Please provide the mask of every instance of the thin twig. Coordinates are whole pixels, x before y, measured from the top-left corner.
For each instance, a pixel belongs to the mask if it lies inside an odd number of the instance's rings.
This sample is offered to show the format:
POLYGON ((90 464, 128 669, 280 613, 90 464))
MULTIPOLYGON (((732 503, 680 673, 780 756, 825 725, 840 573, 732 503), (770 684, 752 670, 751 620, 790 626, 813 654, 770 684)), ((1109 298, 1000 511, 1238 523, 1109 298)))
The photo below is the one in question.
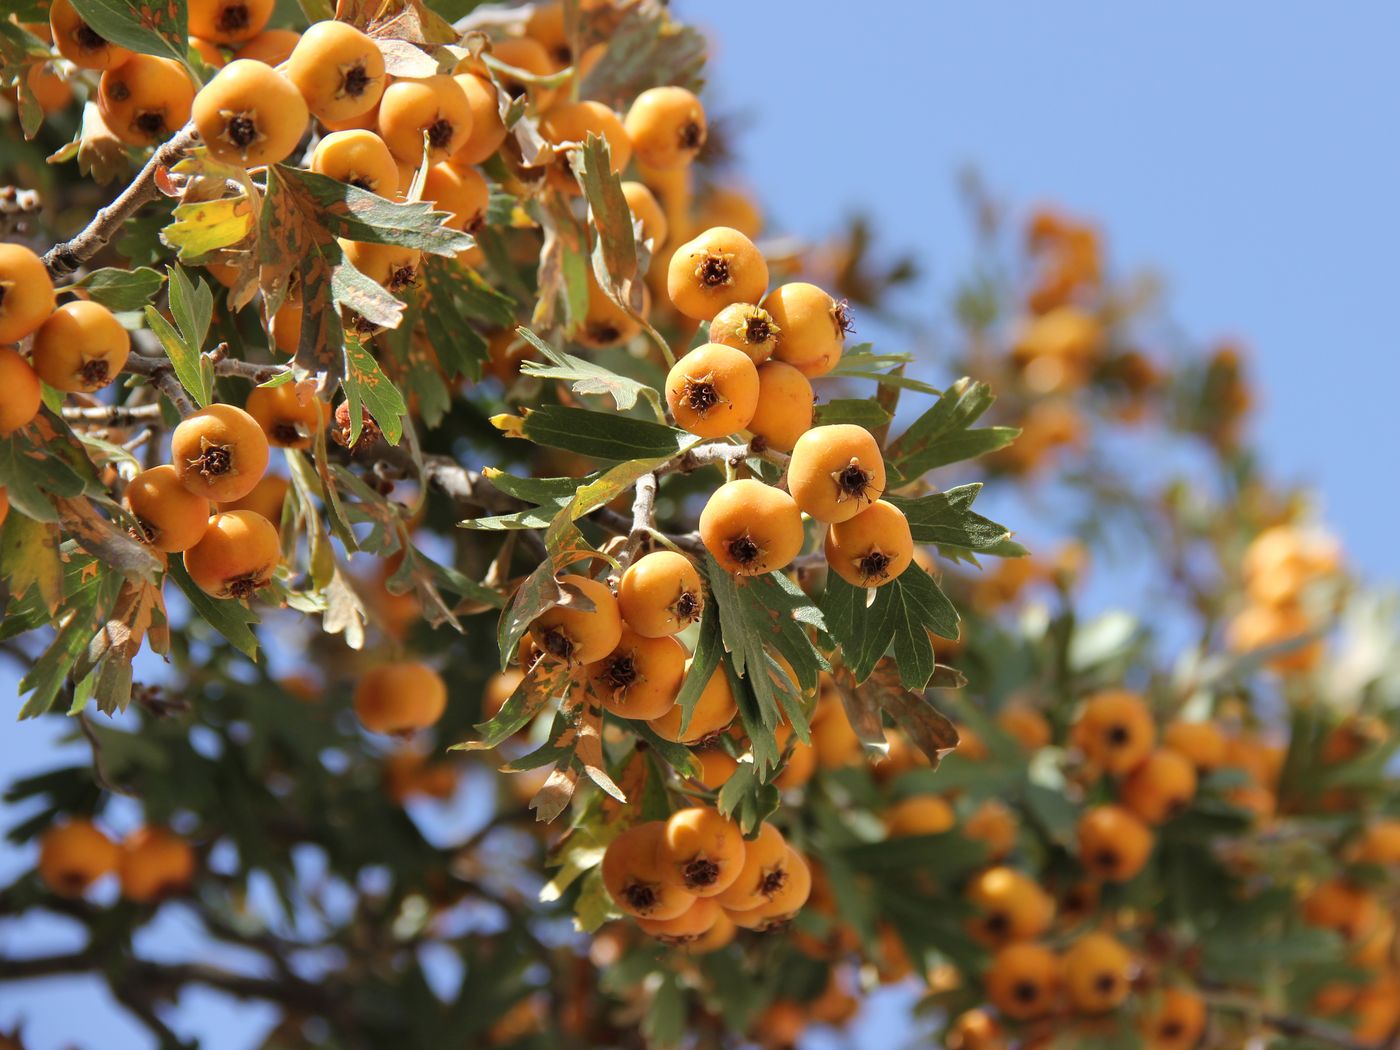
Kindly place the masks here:
POLYGON ((652 473, 646 473, 636 481, 631 525, 624 548, 619 558, 619 569, 625 569, 635 557, 643 542, 655 529, 655 506, 658 489, 657 476, 652 473))
POLYGON ((174 164, 199 139, 194 124, 186 125, 164 144, 156 149, 132 182, 107 206, 99 210, 85 228, 72 238, 55 246, 44 255, 43 260, 51 275, 61 278, 80 268, 101 250, 117 233, 121 227, 141 206, 159 195, 156 183, 157 172, 174 164))
POLYGON ((158 403, 138 405, 102 405, 86 407, 64 406, 61 411, 63 419, 76 422, 102 423, 112 427, 125 427, 139 422, 160 418, 161 409, 158 403))

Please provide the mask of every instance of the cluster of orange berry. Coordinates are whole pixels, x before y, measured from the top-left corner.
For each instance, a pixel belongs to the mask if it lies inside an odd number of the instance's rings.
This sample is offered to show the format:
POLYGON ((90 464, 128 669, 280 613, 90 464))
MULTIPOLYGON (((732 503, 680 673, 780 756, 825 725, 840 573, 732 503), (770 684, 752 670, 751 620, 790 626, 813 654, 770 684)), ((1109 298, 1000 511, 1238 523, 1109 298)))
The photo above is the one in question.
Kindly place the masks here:
POLYGON ((1252 540, 1243 557, 1242 568, 1248 604, 1238 612, 1229 627, 1229 642, 1238 651, 1245 652, 1294 640, 1301 643, 1270 658, 1270 666, 1280 672, 1304 672, 1316 666, 1324 654, 1324 639, 1313 636, 1325 618, 1307 604, 1314 584, 1337 577, 1341 567, 1340 549, 1333 538, 1286 523, 1265 529, 1252 540))
POLYGON ((40 877, 53 892, 66 897, 81 897, 107 876, 116 873, 123 898, 138 903, 153 903, 182 892, 188 887, 195 873, 196 855, 188 842, 172 832, 158 827, 144 827, 117 844, 89 820, 73 820, 51 827, 42 835, 38 869, 40 877))
POLYGON ((746 841, 737 826, 710 807, 696 806, 675 811, 667 820, 644 821, 625 830, 608 845, 601 866, 603 883, 617 908, 635 919, 646 933, 669 944, 684 945, 695 954, 717 950, 732 941, 737 928, 764 931, 789 922, 806 902, 811 889, 811 873, 802 853, 787 843, 775 825, 763 823, 754 839, 746 841))

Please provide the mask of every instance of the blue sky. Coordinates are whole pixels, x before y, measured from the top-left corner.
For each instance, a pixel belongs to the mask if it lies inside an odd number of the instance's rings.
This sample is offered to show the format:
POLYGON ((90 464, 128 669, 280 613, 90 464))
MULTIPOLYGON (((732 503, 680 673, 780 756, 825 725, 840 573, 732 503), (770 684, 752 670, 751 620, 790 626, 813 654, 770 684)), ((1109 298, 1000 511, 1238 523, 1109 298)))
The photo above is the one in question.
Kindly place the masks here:
MULTIPOLYGON (((889 244, 918 248, 927 269, 928 316, 941 317, 952 282, 967 266, 971 245, 956 193, 955 172, 971 162, 1009 203, 1055 201, 1101 222, 1116 262, 1128 270, 1151 266, 1166 276, 1175 316, 1196 336, 1239 335, 1251 348, 1262 391, 1256 434, 1276 476, 1317 483, 1328 518, 1362 572, 1381 579, 1400 579, 1400 557, 1388 536, 1397 502, 1388 468, 1397 438, 1393 394, 1400 384, 1395 308, 1400 238, 1400 148, 1395 145, 1400 7, 1373 1, 1342 5, 1030 3, 970 4, 868 0, 858 5, 678 0, 677 13, 713 30, 718 46, 710 77, 715 104, 747 117, 740 143, 744 171, 778 229, 814 236, 834 229, 851 209, 870 211, 889 244)), ((96 985, 33 982, 0 990, 0 1030, 28 1015, 33 1047, 143 1047, 138 1031, 97 1000, 96 985)), ((208 1033, 214 1050, 249 1046, 248 1023, 262 1029, 265 1015, 198 996, 180 1010, 181 1031, 208 1033)), ((0 767, 6 778, 52 763, 49 747, 63 724, 15 724, 0 714, 0 767)), ((72 948, 54 924, 0 924, 0 952, 72 948)), ((857 1040, 901 1034, 900 999, 884 997, 857 1040)), ((167 949, 189 936, 177 910, 162 916, 159 939, 167 949)), ((0 880, 29 858, 0 856, 0 880)), ((12 695, 12 666, 0 666, 0 694, 12 695)))

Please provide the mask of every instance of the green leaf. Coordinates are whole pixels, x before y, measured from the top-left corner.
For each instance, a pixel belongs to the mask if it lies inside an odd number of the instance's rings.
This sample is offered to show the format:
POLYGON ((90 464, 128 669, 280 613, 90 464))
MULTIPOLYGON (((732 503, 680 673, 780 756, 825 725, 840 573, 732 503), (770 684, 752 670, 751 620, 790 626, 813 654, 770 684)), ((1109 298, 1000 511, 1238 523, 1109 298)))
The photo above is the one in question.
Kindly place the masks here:
POLYGON ((12 598, 21 598, 34 586, 39 599, 50 614, 56 612, 63 599, 63 568, 59 553, 60 531, 55 524, 38 521, 17 512, 8 515, 0 532, 0 574, 7 582, 12 598))
POLYGON ((148 305, 145 309, 147 327, 155 334, 171 363, 177 379, 200 407, 208 406, 212 393, 206 387, 206 376, 201 365, 201 356, 197 347, 193 347, 185 342, 180 332, 153 307, 148 305))
POLYGON ((884 497, 906 515, 915 542, 959 547, 971 551, 992 552, 1002 547, 1010 537, 1010 529, 971 511, 971 507, 982 487, 979 482, 913 499, 896 496, 884 497))
POLYGON ((579 88, 578 97, 601 100, 621 110, 646 88, 672 84, 699 90, 707 47, 704 36, 693 27, 674 22, 662 7, 633 5, 608 37, 606 50, 600 60, 588 71, 579 88))
POLYGON ((985 863, 986 845, 955 831, 940 834, 899 837, 880 842, 861 844, 838 851, 843 861, 853 869, 868 874, 906 873, 916 871, 944 884, 953 882, 985 863))
POLYGON ((933 647, 928 635, 930 631, 948 639, 958 637, 958 613, 936 582, 920 567, 912 564, 903 574, 873 592, 872 601, 866 589, 855 587, 836 575, 830 573, 821 605, 831 637, 841 645, 846 665, 860 682, 866 679, 892 645, 902 681, 911 689, 923 689, 933 674, 935 663, 933 647))
POLYGON ((517 328, 519 335, 542 353, 549 364, 530 361, 523 362, 521 368, 522 374, 542 378, 550 378, 573 382, 572 389, 576 394, 612 396, 618 411, 629 411, 635 407, 639 395, 643 396, 659 410, 661 403, 660 395, 656 390, 635 380, 617 374, 593 362, 554 349, 527 328, 517 328))
POLYGON ((5 489, 12 507, 28 518, 47 523, 58 523, 59 517, 50 497, 75 499, 85 491, 84 479, 61 459, 34 445, 22 431, 0 439, 0 486, 5 489))
POLYGON ((755 834, 760 824, 778 808, 780 801, 778 789, 772 785, 763 783, 754 762, 742 760, 720 789, 715 806, 721 814, 736 821, 746 836, 755 834))
POLYGON ((671 454, 646 459, 632 460, 619 464, 606 472, 595 481, 579 487, 570 508, 571 517, 576 520, 605 505, 635 483, 641 477, 657 469, 672 459, 671 454))
POLYGON ((137 267, 129 270, 116 268, 102 268, 90 272, 73 286, 86 289, 92 299, 114 311, 121 312, 138 310, 151 301, 165 282, 165 277, 159 271, 146 267, 137 267))
POLYGON ((582 455, 614 461, 677 455, 694 441, 694 436, 679 429, 635 418, 560 406, 546 405, 533 411, 525 418, 523 430, 526 437, 544 446, 569 450, 582 455))
POLYGON ((548 556, 520 586, 503 612, 498 628, 497 642, 501 669, 507 666, 519 642, 535 618, 561 602, 563 595, 555 579, 556 574, 591 549, 566 512, 560 511, 546 533, 545 543, 548 556))
POLYGON ((844 353, 835 367, 827 374, 827 378, 849 378, 873 380, 883 386, 909 390, 939 397, 940 391, 926 383, 903 375, 901 368, 913 361, 912 354, 877 355, 870 351, 870 344, 866 343, 852 348, 844 353))
POLYGON ((407 414, 407 406, 402 395, 392 382, 385 376, 373 355, 358 339, 350 338, 345 341, 345 374, 343 382, 348 401, 351 426, 350 442, 352 446, 359 438, 363 423, 362 409, 367 410, 382 430, 385 440, 391 445, 397 445, 403 433, 403 419, 407 414))
MULTIPOLYGON (((621 179, 613 170, 610 147, 605 137, 590 132, 587 137, 578 167, 578 176, 588 203, 592 220, 599 234, 598 255, 613 288, 619 288, 622 282, 635 276, 637 269, 637 257, 632 215, 622 190, 621 179)), ((605 288, 609 287, 609 282, 600 277, 599 284, 605 288)))
POLYGON ((868 399, 837 399, 816 406, 814 416, 814 425, 855 424, 871 430, 876 429, 890 422, 892 415, 876 402, 868 399))
POLYGON ((722 648, 719 616, 712 601, 705 606, 699 626, 699 633, 687 672, 675 702, 681 708, 682 714, 679 731, 682 736, 687 732, 694 709, 702 692, 717 668, 722 654, 722 648))
POLYGON ((73 6, 91 28, 107 40, 137 52, 175 60, 183 65, 186 61, 187 19, 186 0, 164 0, 160 3, 136 2, 129 0, 73 0, 73 6))
POLYGON ((1020 432, 1014 428, 998 427, 969 430, 973 423, 985 413, 995 399, 988 384, 962 378, 948 388, 933 406, 888 447, 885 458, 903 478, 914 479, 935 468, 981 455, 1008 445, 1020 432))
POLYGON ((172 558, 168 564, 168 574, 175 582, 198 614, 250 660, 257 660, 258 641, 250 625, 258 623, 258 616, 243 602, 230 599, 224 600, 211 597, 198 587, 187 574, 181 560, 172 558))

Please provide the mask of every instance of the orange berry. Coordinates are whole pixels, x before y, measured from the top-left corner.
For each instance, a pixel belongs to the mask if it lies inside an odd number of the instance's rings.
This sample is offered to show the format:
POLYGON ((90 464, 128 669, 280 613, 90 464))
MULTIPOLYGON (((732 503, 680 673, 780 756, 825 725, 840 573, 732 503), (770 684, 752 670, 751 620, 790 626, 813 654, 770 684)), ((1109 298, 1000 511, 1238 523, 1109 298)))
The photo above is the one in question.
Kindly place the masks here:
POLYGON ((1000 728, 1019 743, 1025 751, 1034 752, 1052 743, 1052 733, 1050 725, 1042 712, 1024 703, 1014 702, 1004 708, 998 713, 997 722, 1000 728))
POLYGON ((601 871, 604 886, 617 907, 626 914, 639 918, 661 921, 675 918, 687 911, 695 900, 694 896, 669 879, 668 864, 663 854, 666 825, 663 821, 647 821, 626 830, 610 843, 603 856, 601 871))
POLYGON ((1156 728, 1151 712, 1143 698, 1133 693, 1121 690, 1108 690, 1089 697, 1073 727, 1073 741, 1090 761, 1110 774, 1121 775, 1128 773, 1143 761, 1153 749, 1156 741, 1156 728))
POLYGON ((1086 810, 1078 824, 1079 855, 1081 863, 1092 874, 1107 881, 1116 882, 1127 881, 1139 873, 1145 865, 1154 845, 1154 834, 1139 818, 1125 808, 1114 805, 1097 805, 1086 810))
POLYGON ((281 557, 280 543, 277 531, 266 518, 250 510, 235 510, 216 513, 210 518, 204 534, 196 544, 186 550, 183 557, 185 568, 195 584, 212 597, 245 600, 270 581, 281 557))
POLYGON ((347 260, 363 274, 378 283, 392 294, 402 294, 416 283, 423 253, 418 249, 395 245, 353 241, 343 239, 338 242, 347 260))
POLYGON ((733 228, 720 226, 708 229, 692 240, 679 246, 671 257, 667 273, 667 292, 678 312, 696 320, 711 320, 724 307, 734 303, 753 303, 759 300, 768 285, 768 266, 763 256, 748 237, 733 228))
POLYGON ((652 242, 653 252, 658 250, 665 244, 669 231, 669 226, 665 212, 649 188, 643 183, 635 181, 624 181, 621 185, 624 196, 634 221, 641 223, 641 238, 652 242))
POLYGON ((255 419, 266 435, 270 444, 282 448, 306 449, 311 447, 316 433, 329 423, 330 407, 310 393, 300 391, 295 383, 285 383, 274 387, 258 386, 251 391, 245 404, 246 411, 255 419))
POLYGON ((962 829, 966 837, 986 846, 988 860, 997 861, 1007 856, 1015 846, 1018 828, 1016 818, 1009 808, 996 799, 986 799, 971 813, 963 824, 962 829))
POLYGON ((849 313, 844 303, 839 303, 823 290, 809 283, 795 282, 776 287, 761 303, 779 328, 773 357, 797 368, 811 379, 831 371, 840 360, 846 333, 850 327, 849 313))
POLYGON ((737 575, 759 575, 787 567, 800 551, 805 537, 799 508, 790 495, 754 479, 742 479, 725 483, 711 495, 700 515, 699 530, 706 547, 723 569, 737 575))
POLYGON ((452 163, 459 165, 473 165, 482 163, 496 153, 508 134, 499 111, 497 89, 488 78, 471 73, 460 73, 452 77, 463 91, 472 114, 471 132, 467 138, 451 156, 452 163))
POLYGON ((0 526, 2 526, 9 513, 9 501, 7 489, 0 487, 0 526))
POLYGON ((441 676, 425 664, 414 661, 398 661, 379 665, 366 672, 356 686, 353 701, 354 710, 361 724, 370 732, 392 735, 406 735, 434 724, 442 717, 447 705, 447 687, 441 676))
POLYGON ((704 593, 699 574, 690 559, 675 551, 659 550, 647 554, 633 562, 623 574, 619 584, 618 599, 620 612, 628 627, 644 638, 661 638, 677 634, 699 619, 704 607, 704 593))
POLYGON ((1188 806, 1196 791, 1197 775, 1191 761, 1172 749, 1164 748, 1154 752, 1121 783, 1119 794, 1120 802, 1148 824, 1159 824, 1174 817, 1188 806))
POLYGON ((705 112, 698 98, 687 89, 676 86, 662 86, 644 90, 632 103, 625 120, 625 128, 638 161, 650 168, 664 170, 691 165, 703 146, 707 135, 705 112))
POLYGON ((451 214, 444 224, 451 228, 471 232, 478 231, 484 223, 490 192, 485 179, 475 168, 444 162, 428 168, 423 187, 422 199, 433 204, 436 210, 451 214))
POLYGON ((211 511, 209 500, 185 490, 174 467, 167 464, 141 471, 127 484, 124 501, 137 521, 145 541, 157 550, 168 553, 184 551, 199 541, 207 528, 211 511))
POLYGON ((582 193, 566 155, 570 149, 583 146, 590 134, 604 138, 609 146, 612 172, 621 173, 626 167, 633 151, 623 123, 610 108, 599 102, 586 100, 578 102, 565 102, 554 105, 542 115, 539 125, 540 134, 555 150, 557 160, 548 171, 549 183, 561 192, 575 195, 582 193))
POLYGON ((235 51, 233 58, 258 61, 266 65, 276 67, 287 61, 291 56, 302 35, 295 30, 281 29, 265 29, 254 37, 250 39, 235 51))
POLYGON ((219 69, 226 64, 228 58, 216 43, 193 36, 189 40, 190 49, 197 53, 202 61, 213 69, 219 69))
POLYGON ((61 391, 92 393, 111 383, 125 365, 130 351, 130 337, 110 310, 94 301, 76 300, 59 306, 35 332, 31 359, 34 370, 45 383, 61 391))
POLYGON ((852 424, 836 424, 813 428, 802 435, 794 445, 788 471, 789 490, 800 509, 817 520, 829 524, 847 521, 879 500, 886 488, 886 473, 883 457, 873 436, 862 427, 852 424))
POLYGON ((571 664, 591 664, 603 659, 617 647, 622 637, 622 622, 616 599, 605 582, 571 574, 559 578, 560 585, 576 589, 593 604, 590 611, 577 607, 566 589, 566 602, 545 611, 531 624, 530 633, 536 644, 548 655, 571 664))
POLYGON ((724 892, 738 877, 743 867, 746 847, 738 826, 712 807, 696 806, 677 811, 666 822, 660 853, 663 864, 663 878, 698 897, 714 897, 724 892))
POLYGON ((786 867, 788 844, 776 826, 766 822, 761 824, 757 836, 745 843, 744 859, 736 878, 714 898, 726 909, 732 911, 744 911, 759 907, 770 900, 785 885, 789 874, 786 867))
MULTIPOLYGON (((392 199, 400 189, 398 167, 385 142, 373 131, 356 129, 329 133, 320 140, 312 154, 310 165, 312 171, 351 184, 385 198, 392 199)), ((300 310, 300 300, 289 296, 285 302, 297 301, 300 310)))
POLYGON ((248 167, 278 163, 286 159, 297 146, 307 129, 309 117, 305 101, 288 79, 267 65, 249 59, 238 59, 231 62, 200 90, 192 105, 194 122, 211 156, 226 163, 248 167))
POLYGON ((685 912, 671 919, 664 920, 643 918, 637 920, 639 927, 647 934, 669 945, 684 945, 698 940, 711 930, 724 912, 713 899, 701 897, 693 900, 685 912))
POLYGON ((310 112, 319 119, 337 121, 360 117, 374 109, 385 91, 387 81, 383 56, 375 42, 360 30, 344 22, 325 20, 313 24, 302 34, 288 60, 285 75, 302 95, 310 112))
POLYGON ((777 888, 771 892, 765 902, 752 909, 728 912, 732 921, 741 928, 762 931, 783 925, 792 919, 806 903, 810 895, 812 883, 810 867, 802 854, 792 847, 787 845, 782 864, 783 878, 777 888))
POLYGON ((1400 819, 1392 818, 1376 818, 1370 822, 1355 845, 1352 856, 1355 862, 1390 866, 1400 864, 1400 819))
POLYGON ((1073 1008, 1084 1013, 1101 1013, 1120 1005, 1131 991, 1132 956, 1122 944, 1107 934, 1094 932, 1078 938, 1065 953, 1062 961, 1063 977, 1068 999, 1073 1008))
POLYGON ((889 807, 884 814, 884 821, 888 835, 892 838, 938 834, 950 831, 957 821, 951 805, 942 796, 928 795, 915 795, 900 801, 889 807))
POLYGON ((188 27, 191 35, 228 45, 237 44, 257 36, 265 27, 273 12, 276 0, 188 0, 188 27))
MULTIPOLYGON (((42 324, 54 310, 53 282, 40 257, 23 245, 13 244, 0 244, 0 343, 18 343, 42 324)), ((11 386, 7 384, 5 389, 10 392, 11 386)))
POLYGON ((816 770, 817 756, 813 746, 793 739, 794 734, 791 726, 784 724, 775 728, 775 738, 779 752, 787 752, 786 762, 780 774, 771 781, 779 790, 786 791, 802 787, 809 782, 816 770), (789 741, 792 745, 788 752, 789 741))
POLYGON ((1034 1020, 1050 1013, 1058 999, 1061 981, 1061 962, 1052 949, 1040 944, 1020 942, 1001 948, 993 958, 984 979, 987 997, 1002 1015, 1015 1020, 1034 1020))
POLYGON ((378 108, 378 130, 395 158, 406 164, 418 165, 423 161, 425 135, 427 143, 429 163, 446 160, 466 143, 471 134, 473 118, 472 108, 461 86, 451 76, 437 75, 429 77, 397 80, 385 89, 378 108))
POLYGON ((829 684, 823 681, 819 700, 811 719, 810 734, 818 765, 825 771, 856 763, 860 758, 861 744, 847 717, 843 703, 829 684))
POLYGON ((757 365, 762 365, 772 356, 777 344, 779 330, 771 315, 761 307, 741 302, 727 305, 716 314, 710 323, 709 338, 711 342, 729 346, 742 351, 757 365))
POLYGON ((954 1019, 945 1033, 944 1042, 948 1050, 1006 1050, 1005 1030, 986 1010, 972 1008, 954 1019))
POLYGON ((122 844, 119 871, 122 895, 129 900, 141 903, 160 901, 184 891, 193 879, 196 861, 193 849, 181 838, 160 828, 146 827, 137 831, 122 844))
POLYGON ((115 136, 128 145, 143 147, 163 142, 189 120, 196 91, 183 67, 173 60, 138 54, 102 74, 97 99, 99 109, 107 126, 115 136))
POLYGON ((266 472, 269 458, 268 440, 256 419, 243 409, 224 404, 213 404, 183 420, 175 429, 171 442, 171 460, 184 486, 191 492, 216 502, 231 502, 249 494, 266 472))
MULTIPOLYGON (((579 328, 573 337, 576 342, 593 349, 602 349, 619 345, 630 340, 640 332, 642 323, 608 297, 596 280, 590 268, 587 273, 588 299, 587 311, 579 328)), ((646 312, 647 305, 644 300, 642 313, 646 312)))
POLYGON ((688 941, 682 946, 682 950, 686 955, 695 956, 709 954, 728 946, 736 936, 737 928, 731 919, 720 909, 714 923, 708 931, 695 938, 688 941))
POLYGON ((623 718, 647 720, 661 717, 673 706, 684 677, 688 654, 683 646, 673 638, 647 638, 624 625, 620 641, 610 654, 584 668, 605 709, 623 718))
POLYGON ((829 525, 825 542, 825 555, 831 569, 848 582, 858 587, 875 588, 891 582, 903 573, 912 562, 913 543, 909 525, 904 513, 893 505, 882 500, 878 500, 852 518, 829 525))
POLYGON ((73 98, 73 92, 70 83, 57 71, 51 62, 37 62, 28 65, 25 75, 26 86, 46 116, 62 111, 70 104, 73 98))
MULTIPOLYGON (((491 53, 499 62, 536 77, 549 77, 562 67, 557 66, 547 51, 538 41, 527 36, 501 39, 492 42, 491 53)), ((507 94, 513 99, 527 94, 536 112, 546 111, 559 94, 559 89, 530 84, 509 73, 498 73, 498 77, 507 94)), ((479 61, 473 62, 468 60, 459 67, 459 72, 468 72, 485 77, 488 73, 485 64, 479 61)))
POLYGON ((674 704, 666 714, 647 723, 658 735, 669 741, 695 745, 715 735, 727 727, 737 713, 737 706, 725 669, 719 665, 711 675, 693 709, 685 734, 681 735, 682 708, 674 704))
POLYGON ((966 890, 966 898, 980 914, 970 922, 974 933, 990 944, 999 945, 1010 942, 1033 940, 1047 931, 1054 917, 1054 902, 1038 883, 1020 871, 1007 867, 994 867, 982 871, 971 879, 966 890))
POLYGON ((1348 941, 1357 941, 1375 929, 1381 917, 1381 905, 1370 891, 1343 878, 1334 878, 1319 884, 1302 902, 1302 916, 1309 925, 1335 931, 1348 941))
POLYGON ((251 510, 265 518, 276 528, 280 529, 284 505, 290 484, 285 476, 274 474, 266 474, 248 494, 240 499, 219 504, 219 510, 251 510))
POLYGON ((38 869, 40 877, 52 892, 65 897, 80 897, 98 880, 116 870, 119 860, 118 847, 89 820, 72 820, 49 828, 41 837, 38 869))
POLYGON ((7 436, 30 423, 38 413, 42 404, 42 389, 39 379, 30 365, 12 348, 0 346, 0 406, 0 435, 7 436))
POLYGON ((53 44, 61 55, 82 69, 105 70, 116 67, 133 55, 129 50, 109 42, 90 27, 74 8, 70 0, 53 0, 49 9, 49 23, 53 44))
POLYGON ((717 791, 738 768, 738 761, 721 748, 717 746, 701 749, 693 754, 699 763, 701 770, 698 779, 708 789, 717 791))
MULTIPOLYGON (((1227 627, 1227 641, 1234 652, 1248 652, 1299 639, 1315 631, 1318 626, 1301 608, 1290 606, 1251 605, 1240 611, 1227 627)), ((1323 638, 1313 638, 1270 658, 1267 666, 1280 673, 1298 673, 1310 671, 1320 662, 1324 654, 1323 638)))
POLYGON ((711 188, 697 210, 695 218, 696 225, 700 227, 723 226, 731 227, 751 238, 757 238, 764 228, 764 218, 757 204, 750 195, 741 189, 730 187, 716 186, 711 188))
POLYGON ((751 360, 742 352, 726 346, 710 343, 691 351, 677 361, 668 374, 665 391, 667 402, 678 425, 700 437, 715 438, 732 434, 749 426, 758 405, 759 385, 757 370, 751 360))
POLYGON ((1198 994, 1184 988, 1170 987, 1160 990, 1155 1007, 1142 1018, 1140 1028, 1150 1050, 1190 1050, 1200 1042, 1206 1026, 1206 1006, 1198 994))

